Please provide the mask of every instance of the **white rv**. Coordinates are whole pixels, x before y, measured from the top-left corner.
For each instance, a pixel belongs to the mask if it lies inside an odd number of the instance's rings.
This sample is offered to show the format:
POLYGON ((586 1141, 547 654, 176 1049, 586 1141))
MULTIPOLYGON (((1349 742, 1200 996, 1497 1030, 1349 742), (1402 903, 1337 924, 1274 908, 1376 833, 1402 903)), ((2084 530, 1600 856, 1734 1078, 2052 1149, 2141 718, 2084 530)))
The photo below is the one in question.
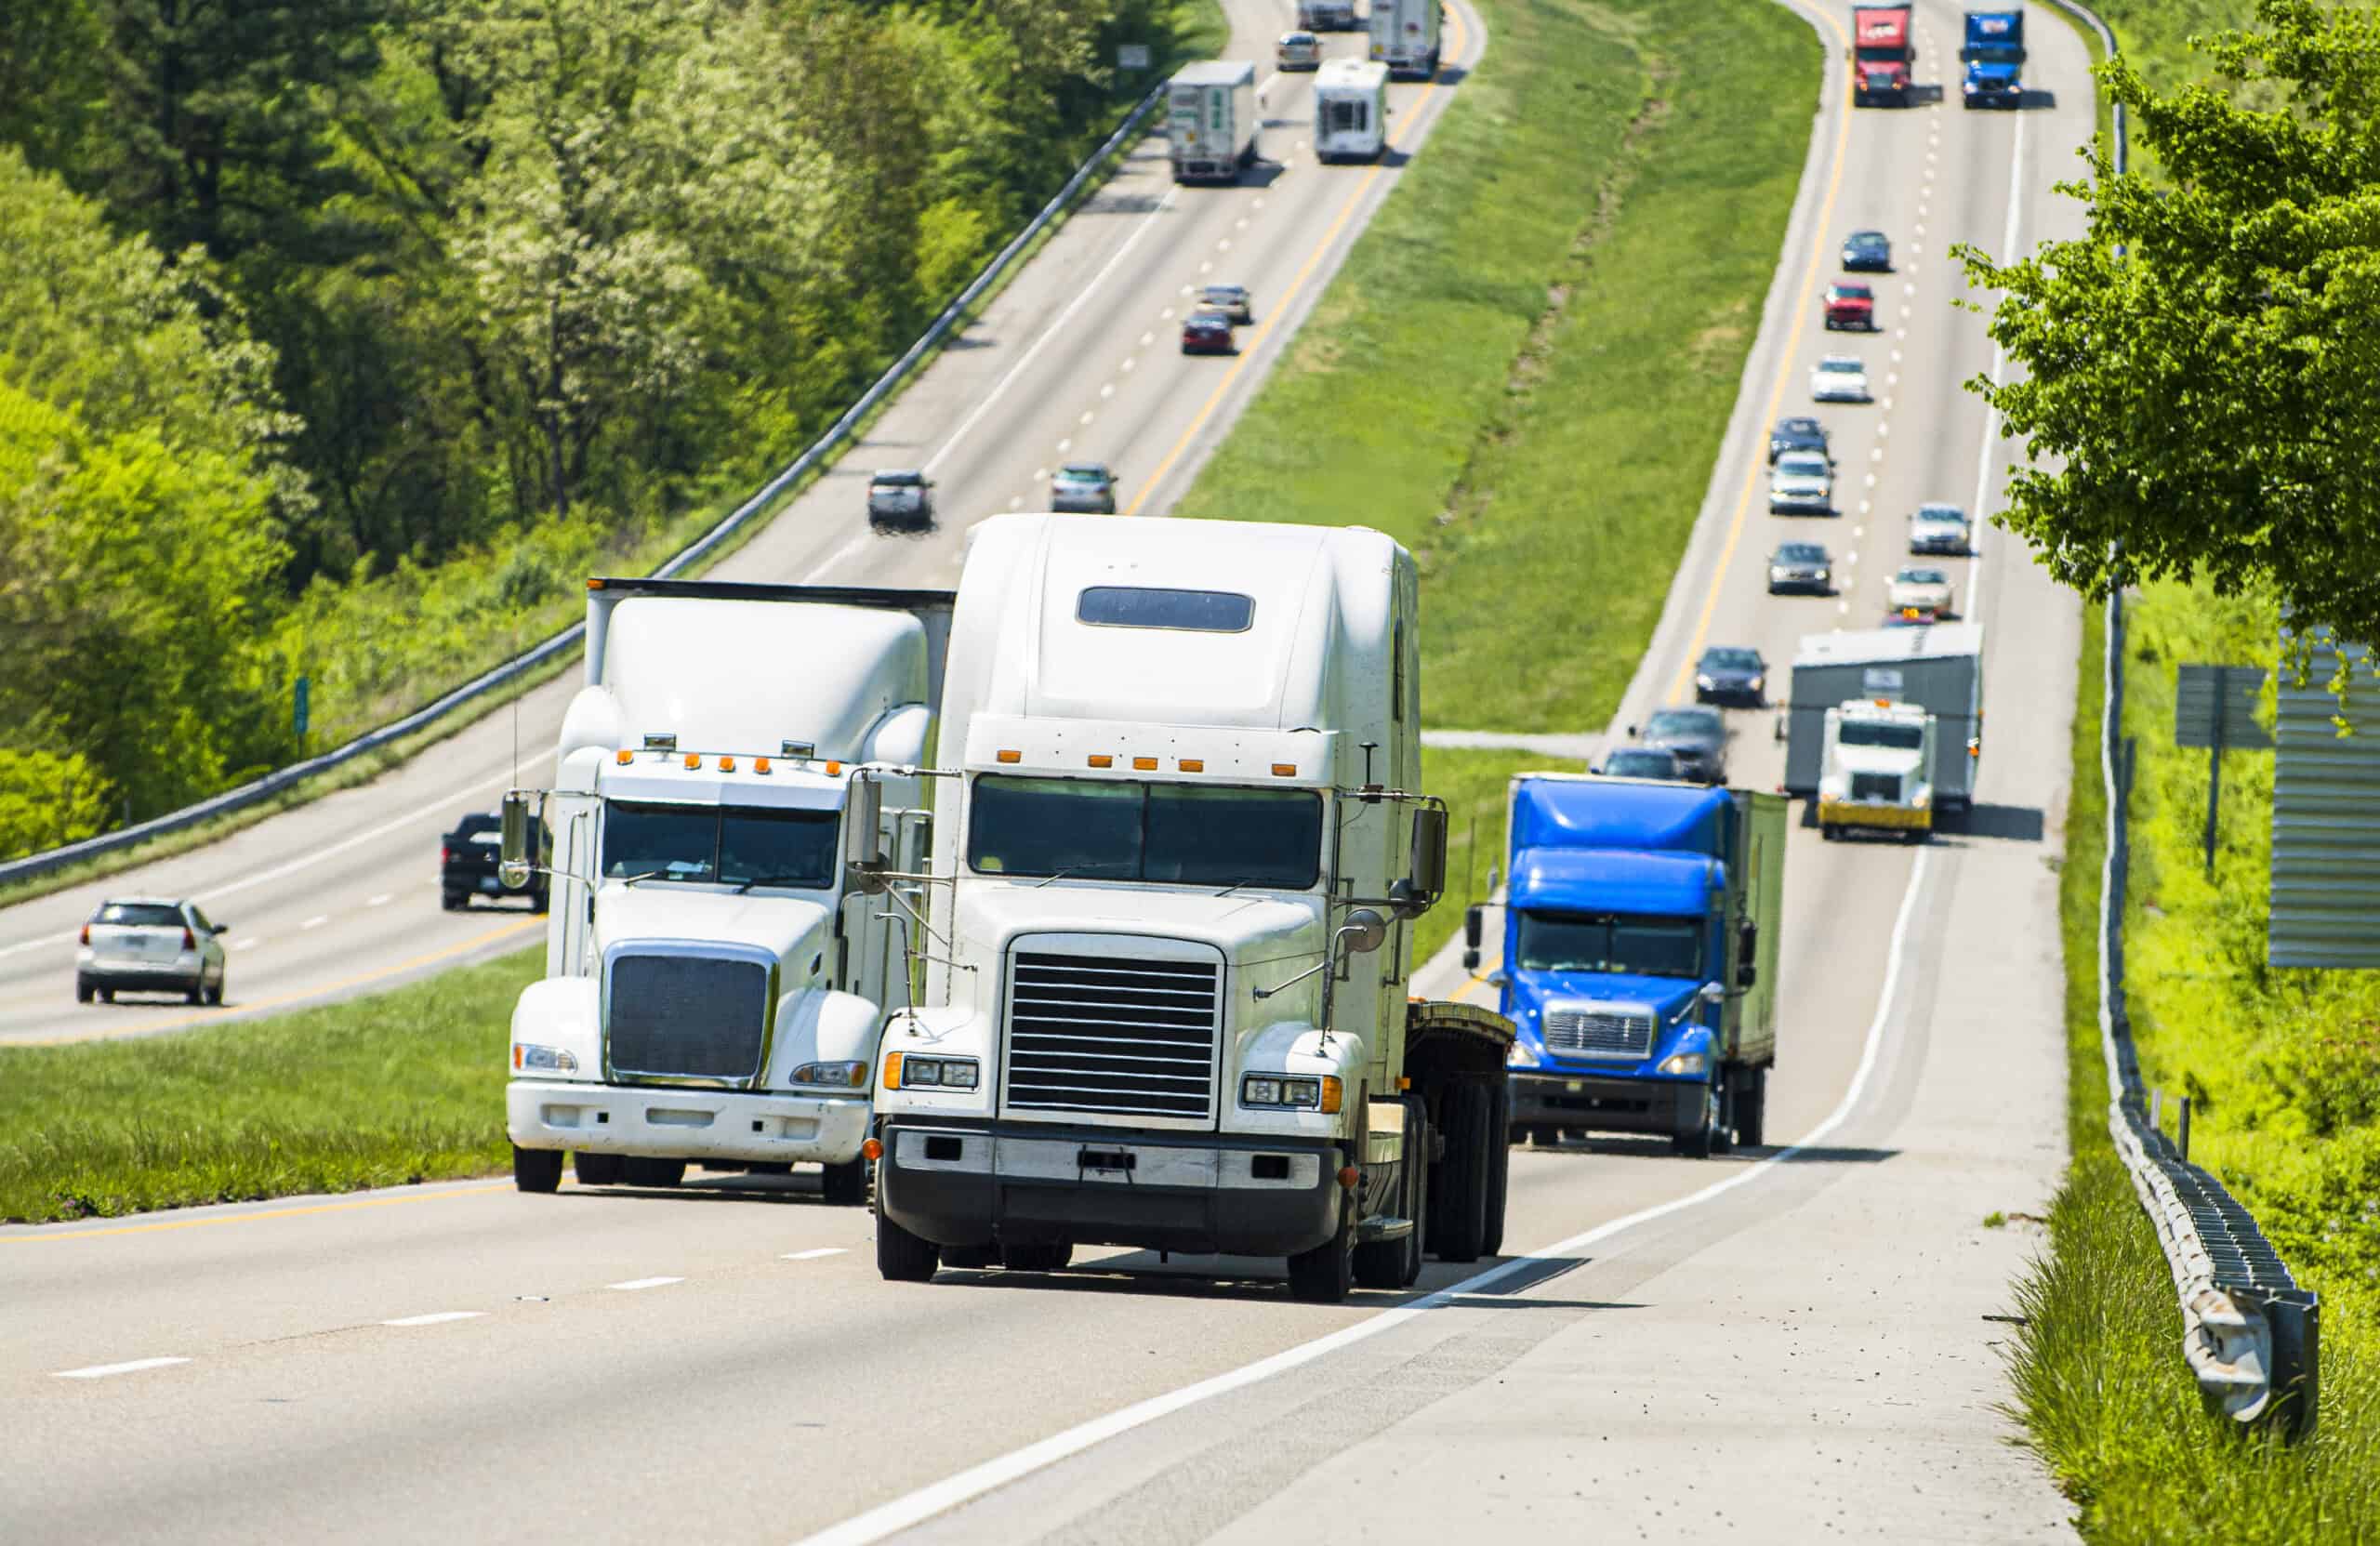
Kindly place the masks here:
POLYGON ((1378 61, 1340 59, 1326 61, 1316 77, 1314 91, 1316 115, 1314 147, 1321 162, 1376 160, 1385 148, 1388 125, 1388 66, 1378 61))
POLYGON ((857 848, 914 870, 922 859, 928 819, 916 777, 872 777, 866 836, 844 831, 846 796, 862 765, 916 768, 931 741, 951 593, 601 579, 589 581, 586 682, 566 711, 552 791, 506 798, 505 860, 520 873, 530 809, 536 806, 551 898, 546 978, 524 989, 512 1018, 507 1108, 517 1184, 528 1192, 553 1191, 570 1150, 581 1183, 676 1184, 688 1164, 778 1171, 796 1162, 821 1163, 829 1202, 864 1202, 870 1086, 884 1009, 908 998, 898 897, 857 895, 845 886, 845 853, 857 848))
POLYGON ((1512 1026, 1485 1009, 1407 1000, 1411 924, 1443 887, 1444 805, 1421 796, 1415 563, 1377 532, 1252 523, 1012 514, 976 527, 950 635, 923 1005, 889 1022, 879 1055, 877 1195, 879 1268, 887 1278, 924 1280, 944 1264, 1056 1270, 1084 1243, 1287 1258, 1292 1290, 1316 1301, 1413 1281, 1425 1248, 1456 1261, 1494 1249, 1501 1230, 1504 1070, 1512 1026))
POLYGON ((1439 66, 1444 13, 1441 0, 1372 0, 1369 11, 1369 59, 1384 63, 1395 77, 1434 78, 1439 66))

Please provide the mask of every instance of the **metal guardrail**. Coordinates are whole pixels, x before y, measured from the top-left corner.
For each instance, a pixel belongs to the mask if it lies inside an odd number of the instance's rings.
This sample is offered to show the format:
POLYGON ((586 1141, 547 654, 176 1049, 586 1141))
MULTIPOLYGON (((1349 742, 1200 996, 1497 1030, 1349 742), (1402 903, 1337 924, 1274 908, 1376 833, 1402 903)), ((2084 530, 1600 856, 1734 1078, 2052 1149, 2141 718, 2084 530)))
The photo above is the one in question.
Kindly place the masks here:
MULTIPOLYGON (((253 806, 311 778, 400 741, 575 650, 585 633, 580 621, 443 694, 421 708, 333 748, 171 813, 80 841, 0 863, 0 886, 33 879, 58 868, 121 851, 253 806)), ((1023 250, 1052 223, 1088 182, 1130 139, 1163 98, 1166 83, 1160 82, 1134 105, 1103 144, 1080 164, 1062 188, 942 311, 920 337, 809 447, 713 526, 655 569, 652 577, 669 578, 684 573, 763 515, 787 490, 826 460, 864 418, 905 382, 924 358, 946 337, 961 315, 1002 277, 1023 250)))

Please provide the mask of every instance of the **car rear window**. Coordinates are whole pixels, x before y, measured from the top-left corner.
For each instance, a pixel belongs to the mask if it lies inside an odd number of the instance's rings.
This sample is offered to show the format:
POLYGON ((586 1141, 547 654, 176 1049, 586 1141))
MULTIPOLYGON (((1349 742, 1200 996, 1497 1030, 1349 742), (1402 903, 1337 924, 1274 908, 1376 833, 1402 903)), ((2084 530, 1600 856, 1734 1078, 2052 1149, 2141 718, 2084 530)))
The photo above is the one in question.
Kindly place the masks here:
POLYGON ((104 903, 93 916, 92 922, 134 927, 184 927, 184 921, 178 909, 170 904, 104 903))

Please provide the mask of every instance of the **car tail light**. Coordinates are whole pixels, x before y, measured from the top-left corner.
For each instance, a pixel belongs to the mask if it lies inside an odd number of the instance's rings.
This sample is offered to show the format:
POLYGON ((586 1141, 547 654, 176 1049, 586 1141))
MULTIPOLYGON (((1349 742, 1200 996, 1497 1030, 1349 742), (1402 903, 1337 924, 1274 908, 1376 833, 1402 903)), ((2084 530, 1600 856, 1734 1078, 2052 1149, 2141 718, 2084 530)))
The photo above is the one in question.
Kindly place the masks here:
POLYGON ((454 852, 451 847, 442 846, 441 852, 441 865, 451 864, 454 860, 454 852))
POLYGON ((83 945, 86 946, 90 945, 90 925, 86 922, 80 931, 79 943, 83 945))
POLYGON ((192 929, 186 925, 182 930, 181 947, 185 950, 191 950, 195 948, 195 941, 194 934, 192 929))

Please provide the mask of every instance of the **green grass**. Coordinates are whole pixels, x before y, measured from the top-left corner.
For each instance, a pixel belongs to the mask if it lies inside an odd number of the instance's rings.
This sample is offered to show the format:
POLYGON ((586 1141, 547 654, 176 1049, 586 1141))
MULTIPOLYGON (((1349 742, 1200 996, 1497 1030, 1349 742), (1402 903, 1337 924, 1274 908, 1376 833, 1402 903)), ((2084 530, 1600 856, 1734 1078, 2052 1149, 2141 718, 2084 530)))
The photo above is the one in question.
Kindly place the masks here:
POLYGON ((504 1127, 507 1026, 520 989, 543 973, 542 945, 371 998, 178 1036, 0 1050, 0 1220, 47 1221, 485 1174, 509 1163, 504 1127))
POLYGON ((1465 907, 1490 897, 1489 874, 1501 870, 1505 850, 1506 799, 1509 779, 1524 771, 1583 772, 1586 765, 1525 752, 1423 748, 1423 788, 1446 800, 1450 813, 1447 892, 1443 900, 1415 924, 1413 963, 1419 967, 1461 928, 1465 907))
POLYGON ((1179 514, 1372 525, 1412 548, 1421 563, 1424 718, 1447 728, 1575 730, 1608 720, 1648 640, 1710 478, 1799 178, 1820 73, 1820 47, 1807 25, 1765 0, 1494 0, 1483 6, 1491 45, 1271 378, 1181 507, 1179 514))

